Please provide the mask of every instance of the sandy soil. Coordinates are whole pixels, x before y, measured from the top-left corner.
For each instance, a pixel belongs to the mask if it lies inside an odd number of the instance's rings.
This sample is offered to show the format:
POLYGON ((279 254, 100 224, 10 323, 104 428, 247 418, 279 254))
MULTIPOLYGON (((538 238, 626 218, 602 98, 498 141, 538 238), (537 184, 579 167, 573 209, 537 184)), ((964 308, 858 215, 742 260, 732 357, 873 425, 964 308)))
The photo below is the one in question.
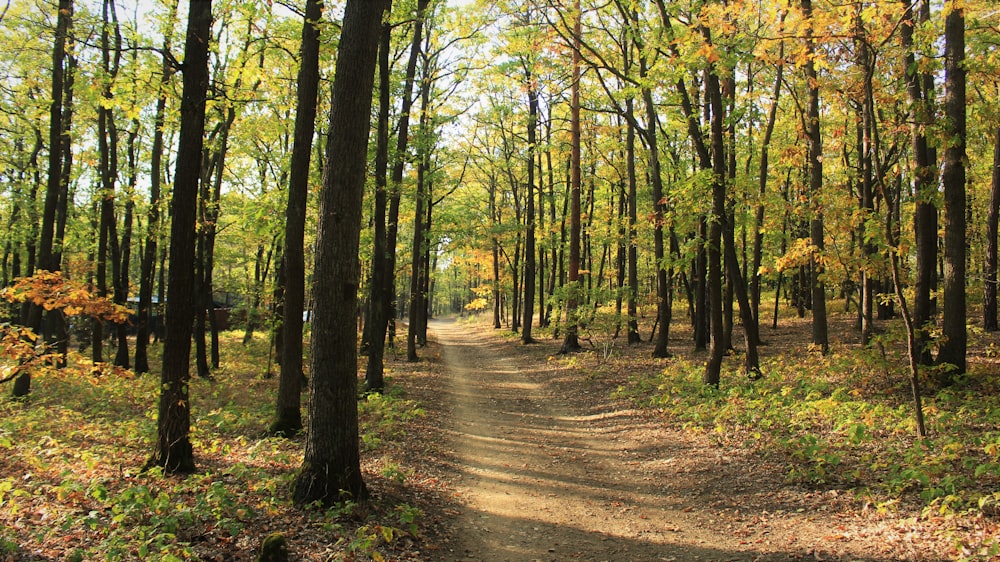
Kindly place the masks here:
POLYGON ((616 381, 588 380, 562 359, 554 359, 559 343, 549 341, 529 346, 453 321, 433 322, 431 332, 439 353, 439 379, 416 389, 417 398, 432 410, 429 421, 447 436, 435 446, 429 463, 436 465, 450 500, 442 518, 441 542, 427 559, 451 561, 808 560, 940 560, 941 543, 907 537, 907 526, 917 522, 864 512, 842 492, 801 489, 786 484, 780 472, 743 452, 720 449, 703 436, 668 427, 650 413, 634 410, 609 398, 616 381))

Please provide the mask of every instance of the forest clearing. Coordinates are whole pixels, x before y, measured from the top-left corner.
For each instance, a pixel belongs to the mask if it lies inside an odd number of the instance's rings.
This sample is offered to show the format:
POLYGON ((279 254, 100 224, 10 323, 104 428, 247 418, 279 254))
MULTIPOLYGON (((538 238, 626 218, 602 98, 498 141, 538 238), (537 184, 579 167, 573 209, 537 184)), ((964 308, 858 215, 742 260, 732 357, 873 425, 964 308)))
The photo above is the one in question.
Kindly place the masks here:
MULTIPOLYGON (((302 456, 302 440, 266 437, 277 380, 265 377, 269 344, 260 336, 244 346, 237 332, 224 332, 224 363, 211 380, 193 380, 193 432, 199 471, 185 478, 140 471, 153 446, 155 379, 121 373, 46 375, 28 401, 1 401, 0 559, 14 561, 73 560, 256 560, 264 537, 279 531, 286 537, 291 560, 990 560, 997 556, 1000 519, 977 508, 996 491, 1000 476, 992 418, 998 410, 995 376, 975 376, 927 401, 930 438, 924 446, 915 442, 898 348, 858 360, 852 341, 836 341, 829 361, 791 344, 808 325, 790 318, 768 336, 765 378, 749 384, 731 380, 728 392, 693 393, 686 387, 699 385, 695 354, 652 360, 647 343, 629 347, 594 329, 588 350, 572 356, 558 355, 559 342, 549 337, 530 347, 480 321, 452 320, 433 321, 425 360, 412 364, 400 356, 387 360, 389 393, 360 400, 362 465, 372 502, 295 507, 289 490, 302 456), (857 394, 856 377, 873 370, 886 372, 857 394)), ((977 356, 984 368, 996 359, 977 356)))

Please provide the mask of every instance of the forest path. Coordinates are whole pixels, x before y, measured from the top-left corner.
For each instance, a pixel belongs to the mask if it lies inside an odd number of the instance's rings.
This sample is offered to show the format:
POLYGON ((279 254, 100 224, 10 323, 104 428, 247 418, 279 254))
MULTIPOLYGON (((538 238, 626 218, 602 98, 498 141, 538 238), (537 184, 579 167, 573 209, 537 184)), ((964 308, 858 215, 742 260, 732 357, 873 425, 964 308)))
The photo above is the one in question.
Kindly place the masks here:
POLYGON ((831 527, 844 524, 832 514, 777 504, 768 497, 770 512, 741 512, 740 500, 753 494, 758 475, 741 468, 743 461, 686 433, 666 431, 658 420, 612 401, 607 388, 582 379, 575 371, 549 359, 558 347, 553 341, 523 347, 517 339, 499 339, 495 333, 477 333, 475 327, 452 321, 435 321, 431 326, 432 338, 440 344, 444 370, 440 401, 452 410, 445 416, 446 456, 451 457, 451 485, 460 504, 449 546, 434 558, 451 561, 497 561, 792 560, 815 559, 874 560, 862 543, 853 548, 842 540, 832 549, 822 536, 840 533, 831 527))

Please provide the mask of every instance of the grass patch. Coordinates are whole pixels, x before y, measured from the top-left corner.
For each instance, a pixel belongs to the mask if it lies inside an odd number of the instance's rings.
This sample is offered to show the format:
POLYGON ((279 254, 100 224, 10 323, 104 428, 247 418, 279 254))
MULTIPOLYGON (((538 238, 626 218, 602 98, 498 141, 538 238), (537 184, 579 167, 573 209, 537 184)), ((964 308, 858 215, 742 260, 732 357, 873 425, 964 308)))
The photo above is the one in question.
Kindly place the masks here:
POLYGON ((917 441, 904 364, 875 352, 860 352, 856 349, 836 349, 828 355, 793 353, 762 359, 763 379, 753 382, 741 379, 719 389, 702 383, 703 363, 677 358, 661 371, 634 374, 628 385, 620 387, 616 394, 657 410, 691 430, 706 433, 719 444, 749 447, 783 464, 790 482, 823 488, 849 488, 885 507, 901 500, 919 500, 927 509, 948 512, 973 510, 1000 488, 1000 395, 997 379, 984 369, 975 369, 954 386, 925 395, 925 414, 931 434, 927 440, 917 441))
MULTIPOLYGON (((303 441, 267 437, 264 432, 273 415, 278 380, 265 377, 268 346, 258 338, 244 348, 241 333, 223 333, 223 361, 211 380, 192 379, 192 440, 199 472, 184 479, 140 470, 154 447, 158 393, 158 357, 151 358, 153 374, 138 376, 125 372, 88 376, 47 372, 34 378, 32 393, 25 401, 0 394, 0 560, 27 555, 64 560, 253 560, 260 543, 271 531, 284 531, 298 559, 379 558, 379 553, 401 537, 415 534, 419 511, 405 504, 357 506, 348 505, 332 510, 295 508, 289 501, 291 483, 302 459, 303 441)), ((394 388, 388 395, 359 402, 366 479, 400 484, 407 468, 394 464, 386 450, 405 436, 405 423, 423 411, 394 388)))

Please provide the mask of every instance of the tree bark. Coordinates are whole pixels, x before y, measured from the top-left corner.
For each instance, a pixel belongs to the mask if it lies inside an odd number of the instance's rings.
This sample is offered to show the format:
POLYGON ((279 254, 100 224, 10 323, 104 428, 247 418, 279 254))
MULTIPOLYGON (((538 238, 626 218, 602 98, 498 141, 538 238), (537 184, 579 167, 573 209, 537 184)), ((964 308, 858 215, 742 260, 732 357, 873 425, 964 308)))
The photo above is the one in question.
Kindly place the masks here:
MULTIPOLYGON (((147 216, 147 228, 146 243, 140 267, 140 282, 136 326, 135 372, 146 373, 149 369, 147 348, 149 343, 153 286, 160 235, 159 207, 162 176, 162 160, 164 149, 164 138, 163 129, 165 122, 167 93, 166 89, 174 70, 167 55, 172 47, 172 25, 165 34, 164 39, 160 82, 154 119, 154 127, 150 161, 150 204, 147 216)), ((174 22, 178 1, 173 1, 170 6, 168 21, 174 22)))
POLYGON ((389 115, 391 107, 391 70, 390 65, 391 27, 386 21, 382 27, 379 46, 378 63, 378 86, 379 96, 376 147, 374 166, 375 187, 373 219, 373 236, 372 269, 368 301, 368 318, 365 324, 365 330, 368 334, 367 344, 362 336, 362 349, 368 353, 365 390, 370 393, 381 393, 384 389, 384 354, 387 323, 385 318, 391 309, 392 291, 385 286, 386 270, 388 259, 386 246, 387 242, 386 214, 387 208, 389 129, 389 115))
POLYGON ((901 0, 906 6, 900 33, 904 51, 904 60, 911 124, 911 143, 915 206, 913 222, 916 260, 912 320, 916 330, 918 358, 919 364, 930 365, 933 359, 930 348, 930 330, 933 320, 933 302, 932 295, 936 287, 936 268, 938 253, 938 210, 935 202, 937 190, 936 176, 937 172, 936 153, 928 142, 926 130, 934 122, 933 99, 933 75, 923 75, 917 71, 912 35, 919 15, 919 22, 929 18, 928 0, 923 0, 920 14, 914 14, 912 0, 901 0))
POLYGON ((725 338, 723 320, 723 283, 722 279, 723 255, 723 233, 726 228, 726 169, 724 130, 724 114, 719 79, 713 68, 708 72, 706 78, 706 93, 711 110, 712 184, 712 211, 709 217, 709 237, 707 242, 708 268, 707 288, 709 300, 710 330, 711 334, 710 355, 704 374, 704 383, 717 387, 720 383, 721 366, 728 344, 725 338))
POLYGON ((316 501, 328 505, 348 498, 364 502, 368 494, 360 469, 357 399, 357 339, 356 316, 360 268, 358 256, 375 64, 383 14, 392 3, 388 0, 348 0, 338 49, 327 145, 327 162, 321 195, 319 227, 315 269, 316 281, 313 286, 315 307, 312 342, 310 415, 303 463, 294 483, 293 500, 300 505, 316 501))
MULTIPOLYGON (((407 160, 407 152, 414 86, 417 65, 421 52, 424 15, 430 0, 418 0, 412 40, 401 97, 401 111, 398 127, 395 157, 389 184, 389 206, 386 224, 385 246, 381 286, 371 286, 371 299, 379 298, 383 299, 383 306, 377 311, 382 313, 381 319, 371 315, 372 330, 370 334, 371 341, 362 344, 369 352, 369 361, 366 373, 366 380, 377 381, 382 379, 384 367, 382 361, 372 361, 371 349, 375 346, 382 346, 383 351, 386 344, 386 331, 391 340, 395 330, 389 330, 389 324, 394 321, 395 309, 395 283, 396 245, 398 233, 398 221, 402 182, 407 160)), ((374 358, 379 359, 384 354, 376 353, 374 358)))
MULTIPOLYGON (((761 152, 758 173, 759 199, 755 209, 754 232, 752 258, 752 265, 750 271, 750 291, 753 314, 759 326, 761 293, 761 276, 759 272, 762 261, 764 233, 765 206, 764 201, 768 181, 770 145, 775 125, 783 79, 784 63, 778 63, 776 71, 775 84, 773 89, 771 106, 768 115, 763 138, 761 142, 761 152)), ((779 61, 784 60, 784 41, 779 45, 779 61)))
POLYGON ((208 55, 212 17, 212 0, 190 0, 183 75, 180 134, 171 208, 172 221, 166 316, 167 331, 164 344, 158 417, 157 449, 147 466, 159 466, 168 472, 192 472, 195 467, 190 435, 189 367, 192 323, 196 307, 190 298, 194 291, 194 254, 198 185, 200 179, 208 82, 208 55))
MULTIPOLYGON (((56 271, 60 269, 60 260, 55 259, 57 252, 55 248, 56 241, 61 239, 56 237, 57 210, 61 191, 67 188, 62 184, 64 158, 62 151, 64 147, 63 138, 69 134, 68 127, 64 128, 63 118, 66 74, 65 66, 67 55, 66 49, 72 27, 74 8, 73 0, 60 0, 58 8, 52 55, 51 103, 50 110, 48 176, 37 255, 38 269, 56 271)), ((29 371, 24 370, 18 376, 13 385, 12 394, 16 397, 26 396, 30 391, 31 376, 29 371)), ((28 324, 37 334, 41 334, 43 310, 40 306, 29 306, 28 324)))
POLYGON ((966 91, 964 6, 958 0, 949 0, 949 10, 945 22, 945 130, 946 136, 944 161, 941 178, 944 194, 944 264, 942 338, 937 359, 937 364, 946 364, 954 367, 941 375, 941 382, 949 385, 955 376, 965 372, 967 339, 965 282, 966 278, 966 172, 965 168, 966 150, 966 91))
POLYGON ((289 176, 288 199, 286 207, 283 264, 285 274, 284 309, 281 329, 284 333, 275 417, 268 430, 275 435, 291 436, 302 430, 301 405, 301 384, 303 376, 303 316, 305 308, 305 269, 304 246, 305 225, 312 146, 315 127, 319 80, 319 62, 320 46, 318 25, 322 17, 323 4, 321 0, 307 0, 302 30, 300 52, 301 59, 297 80, 297 102, 289 176))
POLYGON ((536 188, 535 181, 535 169, 534 165, 537 141, 538 96, 531 71, 526 62, 525 79, 527 90, 529 110, 528 114, 527 133, 528 151, 526 159, 527 166, 527 185, 525 226, 525 247, 523 315, 521 334, 521 340, 523 344, 529 344, 534 342, 532 335, 534 308, 536 266, 535 211, 534 192, 536 188))
POLYGON ((561 354, 580 350, 578 335, 579 324, 577 316, 578 312, 580 287, 579 278, 580 271, 581 211, 580 191, 581 187, 581 143, 580 102, 582 16, 580 0, 575 0, 574 7, 573 51, 571 65, 572 78, 571 89, 571 119, 570 230, 568 275, 567 322, 566 333, 560 350, 561 354))
POLYGON ((986 254, 983 323, 984 329, 988 331, 998 331, 998 307, 997 303, 998 281, 998 224, 1000 224, 1000 126, 995 133, 990 203, 987 224, 986 254))
MULTIPOLYGON (((641 339, 638 327, 638 318, 637 303, 639 286, 638 279, 637 200, 636 155, 634 118, 629 117, 627 126, 626 139, 627 177, 628 187, 627 201, 628 213, 627 258, 628 280, 627 313, 628 318, 627 331, 627 340, 630 345, 639 343, 641 339)), ((626 100, 626 110, 630 115, 633 111, 633 101, 631 97, 626 100)))
POLYGON ((809 196, 813 204, 813 215, 809 224, 810 239, 813 250, 810 261, 811 271, 812 341, 824 355, 829 351, 825 282, 823 280, 824 267, 820 256, 825 249, 824 234, 824 215, 822 207, 817 202, 823 187, 823 167, 822 163, 823 149, 820 121, 818 79, 814 60, 815 48, 812 27, 812 0, 802 0, 801 5, 809 30, 806 38, 808 59, 805 65, 805 73, 808 86, 808 105, 806 119, 806 134, 808 141, 809 196))
POLYGON ((423 55, 422 73, 423 78, 420 82, 420 117, 418 123, 417 163, 414 224, 410 287, 410 304, 408 312, 407 341, 407 360, 413 362, 418 360, 416 348, 426 343, 427 301, 427 284, 423 281, 431 275, 427 269, 429 260, 425 259, 429 251, 430 217, 433 205, 432 196, 432 181, 430 177, 431 141, 430 97, 433 84, 430 69, 430 59, 423 55))

